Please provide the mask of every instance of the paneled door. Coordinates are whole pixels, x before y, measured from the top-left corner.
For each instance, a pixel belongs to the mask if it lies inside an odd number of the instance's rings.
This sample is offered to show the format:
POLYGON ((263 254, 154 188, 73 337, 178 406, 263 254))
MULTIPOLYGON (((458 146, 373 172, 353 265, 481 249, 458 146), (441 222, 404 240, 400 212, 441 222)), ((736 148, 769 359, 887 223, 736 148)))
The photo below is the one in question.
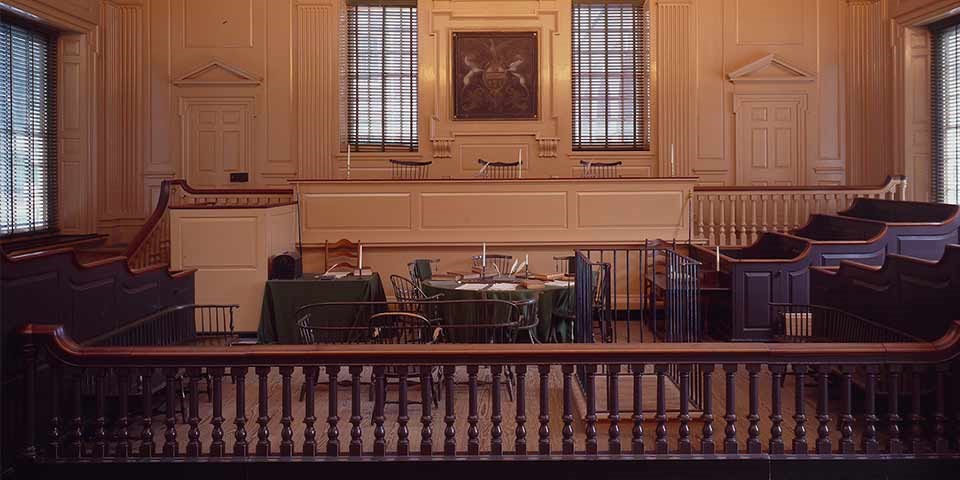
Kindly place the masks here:
POLYGON ((241 186, 247 183, 241 179, 231 181, 231 174, 245 174, 252 179, 252 101, 216 99, 190 99, 186 105, 184 114, 185 130, 184 154, 189 183, 194 186, 211 187, 241 186))
POLYGON ((736 170, 737 184, 745 186, 789 186, 801 184, 802 180, 805 134, 804 130, 805 104, 805 96, 791 95, 736 95, 735 100, 736 128, 737 138, 736 151, 737 161, 736 170))

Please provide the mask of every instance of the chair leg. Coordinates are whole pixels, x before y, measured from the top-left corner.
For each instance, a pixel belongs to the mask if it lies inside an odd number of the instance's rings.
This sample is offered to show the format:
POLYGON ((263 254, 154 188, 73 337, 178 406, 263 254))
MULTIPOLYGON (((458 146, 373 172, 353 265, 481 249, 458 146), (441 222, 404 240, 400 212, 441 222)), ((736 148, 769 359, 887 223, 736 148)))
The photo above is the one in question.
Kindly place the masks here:
POLYGON ((514 388, 516 382, 514 373, 512 367, 506 367, 507 391, 508 397, 510 401, 514 401, 514 388))

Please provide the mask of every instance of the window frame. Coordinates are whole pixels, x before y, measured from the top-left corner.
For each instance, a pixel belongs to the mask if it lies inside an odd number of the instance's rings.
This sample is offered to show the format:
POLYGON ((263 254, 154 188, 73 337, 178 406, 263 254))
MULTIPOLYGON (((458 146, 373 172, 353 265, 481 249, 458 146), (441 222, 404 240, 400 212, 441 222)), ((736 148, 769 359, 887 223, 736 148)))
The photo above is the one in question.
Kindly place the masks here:
MULTIPOLYGON (((652 153, 653 69, 652 28, 652 14, 649 0, 573 0, 572 4, 571 21, 571 148, 573 153, 632 152, 652 153), (605 91, 602 99, 603 105, 601 114, 594 115, 582 113, 585 105, 597 97, 589 92, 585 95, 580 93, 581 85, 593 83, 591 79, 583 80, 591 74, 582 74, 580 46, 585 42, 578 37, 578 8, 608 8, 616 5, 629 5, 636 10, 632 43, 635 47, 632 53, 633 58, 631 68, 623 68, 621 72, 610 73, 604 70, 601 81, 607 89, 611 75, 622 76, 634 72, 632 103, 629 107, 620 106, 612 113, 609 93, 605 91), (632 136, 610 134, 608 129, 602 135, 582 132, 583 126, 601 119, 606 129, 610 125, 609 118, 627 112, 633 115, 632 136)), ((608 52, 601 55, 606 66, 613 57, 608 52)), ((605 47, 610 43, 606 31, 603 39, 605 47)), ((604 13, 605 22, 609 17, 609 13, 604 13)))
MULTIPOLYGON (((44 198, 43 222, 37 222, 35 207, 31 207, 28 227, 16 228, 16 214, 11 213, 12 225, 5 225, 5 218, 0 218, 0 239, 8 239, 55 234, 59 233, 59 185, 58 174, 59 166, 58 151, 59 147, 58 88, 58 66, 59 54, 58 49, 59 31, 46 25, 22 17, 0 9, 0 28, 7 28, 4 23, 13 28, 29 31, 31 36, 44 36, 46 51, 44 59, 46 84, 42 86, 44 107, 27 107, 22 110, 33 113, 42 112, 44 133, 40 135, 31 135, 29 142, 37 146, 38 140, 44 147, 44 170, 42 177, 45 183, 46 190, 39 194, 34 194, 34 198, 41 194, 44 198)), ((10 152, 0 152, 0 163, 10 159, 11 188, 15 190, 14 170, 16 162, 15 147, 11 146, 10 152)), ((11 122, 10 132, 0 129, 0 137, 10 136, 8 140, 0 138, 0 142, 9 142, 12 146, 16 128, 11 122)), ((8 118, 12 118, 15 111, 11 98, 8 118)), ((11 58, 10 77, 14 75, 13 61, 11 58)), ((7 198, 0 191, 0 201, 7 202, 7 198)), ((11 97, 13 96, 13 81, 10 86, 11 97)), ((8 102, 8 98, 0 98, 0 101, 8 102)), ((29 183, 36 184, 36 177, 29 183)), ((15 191, 10 196, 16 198, 15 191)))
MULTIPOLYGON (((343 66, 341 70, 342 97, 340 148, 341 153, 346 152, 348 147, 353 151, 376 154, 390 154, 391 157, 408 155, 419 156, 422 132, 420 126, 419 18, 420 12, 416 0, 347 0, 343 17, 341 59, 343 66), (396 34, 410 40, 410 49, 393 54, 402 59, 405 55, 411 60, 403 62, 399 73, 403 74, 403 67, 409 67, 409 74, 398 80, 401 84, 408 83, 411 88, 403 93, 409 96, 398 114, 399 118, 393 129, 399 131, 400 141, 391 141, 391 136, 387 134, 387 113, 390 109, 390 104, 386 100, 389 94, 385 89, 382 97, 385 101, 379 105, 379 115, 384 120, 377 141, 366 140, 355 132, 360 124, 359 113, 353 109, 361 107, 355 98, 362 92, 355 84, 357 72, 354 68, 361 53, 355 47, 353 15, 357 7, 403 8, 412 10, 410 17, 412 21, 410 37, 404 34, 396 34)), ((389 39, 384 35, 381 45, 388 44, 389 39)), ((387 77, 386 69, 382 69, 382 79, 387 77)))

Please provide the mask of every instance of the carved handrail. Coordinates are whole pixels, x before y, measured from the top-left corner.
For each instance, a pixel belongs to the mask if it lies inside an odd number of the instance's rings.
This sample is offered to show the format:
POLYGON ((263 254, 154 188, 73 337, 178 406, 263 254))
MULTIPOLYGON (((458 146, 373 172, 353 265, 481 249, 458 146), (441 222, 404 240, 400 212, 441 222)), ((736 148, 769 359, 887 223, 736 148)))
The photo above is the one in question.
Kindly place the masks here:
POLYGON ((136 270, 170 264, 170 209, 182 207, 225 208, 250 207, 267 207, 294 203, 293 189, 204 189, 191 187, 182 179, 162 181, 157 205, 148 219, 129 245, 124 255, 129 259, 130 268, 136 270))
POLYGON ((81 368, 247 366, 265 365, 306 366, 331 364, 346 365, 362 365, 519 364, 591 364, 596 365, 650 363, 739 363, 763 365, 793 363, 812 365, 872 365, 879 364, 922 365, 949 362, 960 356, 960 320, 953 322, 941 338, 930 342, 896 343, 753 343, 749 342, 649 343, 542 344, 535 347, 523 344, 357 345, 238 345, 223 347, 170 346, 166 347, 108 347, 82 346, 70 338, 60 325, 26 325, 20 332, 29 348, 41 348, 63 365, 81 368))
POLYGON ((706 240, 709 245, 746 245, 752 243, 763 232, 786 232, 804 225, 811 214, 834 214, 849 207, 855 198, 872 198, 904 200, 908 178, 899 175, 889 177, 882 186, 852 186, 756 187, 744 186, 722 187, 696 187, 693 194, 694 233, 696 238, 706 240))

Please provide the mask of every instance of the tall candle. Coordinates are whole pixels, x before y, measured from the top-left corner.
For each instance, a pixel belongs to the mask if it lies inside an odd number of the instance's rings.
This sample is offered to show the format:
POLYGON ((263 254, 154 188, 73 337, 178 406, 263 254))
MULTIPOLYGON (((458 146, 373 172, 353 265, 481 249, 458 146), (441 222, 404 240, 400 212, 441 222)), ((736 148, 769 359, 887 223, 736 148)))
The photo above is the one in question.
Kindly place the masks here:
POLYGON ((359 252, 358 267, 361 271, 362 270, 363 266, 363 248, 362 244, 360 245, 359 246, 359 252))
POLYGON ((482 246, 482 267, 485 268, 486 266, 486 246, 485 241, 482 246))
POLYGON ((522 160, 522 147, 518 149, 518 178, 522 178, 522 167, 523 169, 522 160))
POLYGON ((350 178, 351 164, 351 146, 348 142, 347 163, 347 178, 350 178))
POLYGON ((718 245, 716 248, 716 271, 720 273, 720 250, 718 245))

